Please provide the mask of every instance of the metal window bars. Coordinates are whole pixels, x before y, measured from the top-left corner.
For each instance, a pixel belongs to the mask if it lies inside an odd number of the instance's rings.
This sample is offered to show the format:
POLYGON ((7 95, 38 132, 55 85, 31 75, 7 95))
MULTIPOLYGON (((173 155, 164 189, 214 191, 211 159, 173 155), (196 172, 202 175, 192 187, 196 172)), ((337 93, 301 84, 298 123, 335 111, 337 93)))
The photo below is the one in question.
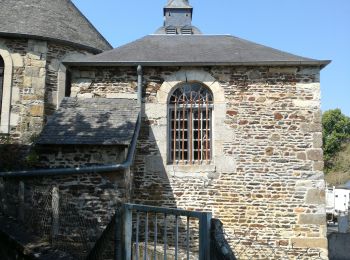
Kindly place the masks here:
POLYGON ((169 108, 169 133, 170 137, 169 150, 169 161, 175 164, 209 164, 212 157, 212 122, 213 96, 210 90, 206 87, 199 83, 185 83, 175 90, 170 99, 169 108))

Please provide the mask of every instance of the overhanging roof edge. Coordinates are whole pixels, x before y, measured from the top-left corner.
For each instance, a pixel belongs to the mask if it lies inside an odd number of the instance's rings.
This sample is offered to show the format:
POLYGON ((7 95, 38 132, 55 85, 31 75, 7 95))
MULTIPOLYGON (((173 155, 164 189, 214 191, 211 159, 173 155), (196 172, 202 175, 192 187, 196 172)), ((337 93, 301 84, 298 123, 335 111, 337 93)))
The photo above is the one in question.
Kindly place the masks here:
POLYGON ((62 63, 71 66, 131 66, 135 66, 139 65, 146 66, 260 66, 264 65, 273 66, 297 66, 304 65, 319 66, 323 68, 332 62, 330 60, 317 60, 313 61, 272 61, 250 62, 184 62, 162 61, 122 61, 100 62, 102 61, 96 62, 90 62, 68 61, 62 63))

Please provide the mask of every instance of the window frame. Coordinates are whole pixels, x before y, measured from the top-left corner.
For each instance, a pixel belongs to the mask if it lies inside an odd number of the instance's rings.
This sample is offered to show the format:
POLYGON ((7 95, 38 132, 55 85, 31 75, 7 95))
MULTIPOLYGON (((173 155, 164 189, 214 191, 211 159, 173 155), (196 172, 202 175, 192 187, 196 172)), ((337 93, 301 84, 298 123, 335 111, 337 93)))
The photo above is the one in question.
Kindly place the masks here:
POLYGON ((167 104, 167 163, 171 165, 189 165, 193 166, 198 165, 208 165, 212 164, 214 156, 213 151, 213 128, 214 106, 214 96, 210 88, 201 82, 195 81, 189 82, 182 82, 176 85, 176 87, 170 92, 167 104), (198 104, 191 103, 179 104, 172 103, 172 99, 177 91, 187 86, 191 88, 190 93, 197 93, 197 99, 194 101, 198 104), (186 138, 179 138, 184 148, 179 148, 174 150, 174 125, 177 133, 179 130, 184 137, 184 132, 188 132, 186 138), (186 114, 186 120, 181 122, 181 119, 176 121, 176 125, 179 125, 180 131, 174 124, 173 116, 176 112, 180 117, 186 114), (202 96, 200 96, 200 91, 204 91, 208 98, 206 103, 203 102, 202 96), (201 127, 194 128, 195 122, 201 120, 201 127), (182 158, 175 160, 176 153, 182 153, 182 158), (196 119, 195 113, 198 115, 199 108, 202 116, 196 119), (209 146, 205 148, 204 142, 209 142, 209 146), (181 131, 182 124, 185 127, 186 131, 181 131), (193 135, 201 135, 201 141, 199 142, 198 136, 193 136, 193 135), (192 90, 195 87, 199 87, 199 91, 192 90), (192 130, 192 139, 188 134, 192 130), (202 138, 208 134, 208 139, 202 138), (178 107, 183 111, 176 111, 178 107), (185 141, 188 145, 183 145, 185 141), (201 147, 200 153, 198 147, 201 147), (203 119, 205 114, 205 121, 203 119), (185 152, 187 155, 183 156, 185 152))
POLYGON ((0 54, 0 123, 1 121, 2 105, 3 101, 4 87, 4 78, 5 68, 5 64, 4 60, 0 54))

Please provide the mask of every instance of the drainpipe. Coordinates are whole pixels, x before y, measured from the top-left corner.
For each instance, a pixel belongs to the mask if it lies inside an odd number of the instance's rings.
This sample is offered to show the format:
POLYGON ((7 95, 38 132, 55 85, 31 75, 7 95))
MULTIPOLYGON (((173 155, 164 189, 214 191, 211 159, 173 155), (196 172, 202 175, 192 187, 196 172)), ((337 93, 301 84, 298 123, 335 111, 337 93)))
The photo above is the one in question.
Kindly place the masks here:
POLYGON ((142 113, 142 79, 143 81, 142 72, 143 74, 142 70, 142 66, 140 65, 138 65, 137 69, 138 81, 137 85, 138 87, 137 91, 137 95, 138 105, 140 106, 140 110, 142 113))
POLYGON ((103 173, 115 171, 120 170, 126 170, 132 165, 134 158, 136 150, 137 142, 141 126, 142 106, 142 78, 143 80, 142 71, 142 67, 140 64, 137 68, 138 82, 138 104, 140 108, 134 134, 130 145, 128 151, 126 159, 123 163, 117 164, 109 164, 98 166, 71 168, 44 169, 34 170, 28 170, 12 172, 0 172, 0 177, 28 177, 53 176, 57 175, 62 176, 75 174, 96 173, 103 173))

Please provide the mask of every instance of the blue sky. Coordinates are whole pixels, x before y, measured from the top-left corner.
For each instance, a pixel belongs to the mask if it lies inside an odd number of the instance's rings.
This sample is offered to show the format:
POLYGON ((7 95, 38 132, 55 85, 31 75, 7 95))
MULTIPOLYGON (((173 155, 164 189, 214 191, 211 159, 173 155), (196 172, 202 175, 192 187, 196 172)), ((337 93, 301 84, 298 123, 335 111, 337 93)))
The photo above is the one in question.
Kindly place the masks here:
MULTIPOLYGON (((311 58, 332 60, 332 63, 321 71, 322 110, 339 108, 350 117, 350 0, 212 0, 189 0, 194 9, 194 15, 193 24, 200 28, 204 34, 229 34, 295 54, 311 58)), ((163 16, 162 9, 167 0, 130 0, 126 1, 116 0, 72 0, 114 47, 116 47, 152 33, 163 24, 163 16)))

